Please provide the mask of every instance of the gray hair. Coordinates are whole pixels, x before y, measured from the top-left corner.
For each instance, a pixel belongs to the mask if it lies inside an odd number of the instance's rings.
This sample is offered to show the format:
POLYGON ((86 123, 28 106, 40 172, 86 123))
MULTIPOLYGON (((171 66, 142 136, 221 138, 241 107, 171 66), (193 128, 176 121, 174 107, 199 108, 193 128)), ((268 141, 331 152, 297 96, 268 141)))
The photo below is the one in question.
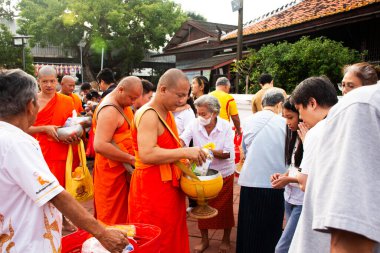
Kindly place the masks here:
POLYGON ((19 69, 13 69, 11 70, 0 70, 0 118, 5 118, 12 117, 24 112, 28 103, 32 100, 37 104, 37 84, 35 78, 30 75, 19 69))
POLYGON ((222 85, 226 86, 230 86, 231 85, 229 80, 227 80, 229 79, 225 77, 222 77, 218 78, 216 82, 216 86, 222 85))
POLYGON ((214 112, 218 115, 220 111, 220 104, 218 100, 218 99, 211 95, 203 95, 194 101, 194 105, 197 107, 202 107, 202 106, 206 107, 209 111, 213 113, 214 112))
POLYGON ((47 65, 46 65, 42 67, 41 67, 39 71, 38 70, 38 75, 37 77, 38 79, 45 76, 50 76, 55 75, 53 76, 57 77, 57 73, 55 68, 51 66, 47 65))
POLYGON ((282 90, 278 88, 274 87, 267 90, 264 95, 262 101, 262 105, 263 107, 268 106, 274 106, 281 102, 284 102, 285 98, 282 90))

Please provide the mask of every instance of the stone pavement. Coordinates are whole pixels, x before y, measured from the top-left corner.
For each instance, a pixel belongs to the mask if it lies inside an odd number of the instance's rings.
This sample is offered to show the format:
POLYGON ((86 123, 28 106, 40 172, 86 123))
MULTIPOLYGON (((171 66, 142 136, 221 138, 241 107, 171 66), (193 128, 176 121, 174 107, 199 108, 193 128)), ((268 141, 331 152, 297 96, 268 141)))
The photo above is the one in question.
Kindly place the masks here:
MULTIPOLYGON (((237 183, 237 177, 235 177, 234 190, 234 202, 233 204, 235 221, 235 225, 232 229, 231 236, 231 248, 230 252, 236 252, 236 244, 237 224, 237 220, 239 203, 240 191, 240 187, 237 183)), ((197 220, 188 216, 187 218, 187 222, 189 234, 189 239, 191 252, 193 252, 194 246, 200 243, 201 237, 200 232, 197 225, 197 220)), ((223 236, 223 230, 213 230, 209 230, 210 245, 208 249, 203 252, 205 253, 217 253, 220 244, 223 236)), ((93 208, 93 201, 89 199, 89 201, 81 203, 89 212, 93 214, 94 209, 93 208)))
MULTIPOLYGON (((230 252, 236 252, 236 245, 237 223, 238 212, 240 193, 240 187, 237 183, 237 177, 235 177, 234 188, 233 206, 235 222, 235 225, 232 229, 231 234, 231 248, 230 252)), ((187 218, 187 222, 189 233, 190 248, 192 253, 195 245, 199 244, 201 240, 201 236, 200 231, 198 228, 197 219, 192 218, 188 216, 187 218)), ((211 229, 209 232, 210 245, 208 249, 203 252, 206 253, 218 253, 218 249, 222 239, 223 235, 223 230, 219 230, 211 229)))

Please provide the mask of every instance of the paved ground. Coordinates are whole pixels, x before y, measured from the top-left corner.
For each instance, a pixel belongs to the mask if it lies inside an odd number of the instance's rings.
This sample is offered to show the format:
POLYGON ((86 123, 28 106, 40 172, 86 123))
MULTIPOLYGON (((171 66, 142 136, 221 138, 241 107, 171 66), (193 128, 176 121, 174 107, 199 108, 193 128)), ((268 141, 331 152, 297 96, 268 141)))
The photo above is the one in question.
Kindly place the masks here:
MULTIPOLYGON (((239 204, 240 188, 237 184, 237 178, 235 178, 234 191, 234 205, 233 203, 235 222, 235 227, 233 227, 231 234, 231 238, 232 246, 230 252, 235 252, 236 246, 236 240, 238 208, 239 204)), ((199 243, 201 239, 200 232, 197 225, 197 220, 188 216, 187 218, 187 222, 189 233, 190 248, 192 253, 195 245, 199 243)), ((210 243, 210 247, 203 252, 208 253, 213 253, 218 252, 219 245, 220 245, 223 234, 223 230, 210 230, 209 233, 210 243)), ((83 205, 91 214, 94 211, 93 206, 93 200, 88 201, 83 203, 83 205)))

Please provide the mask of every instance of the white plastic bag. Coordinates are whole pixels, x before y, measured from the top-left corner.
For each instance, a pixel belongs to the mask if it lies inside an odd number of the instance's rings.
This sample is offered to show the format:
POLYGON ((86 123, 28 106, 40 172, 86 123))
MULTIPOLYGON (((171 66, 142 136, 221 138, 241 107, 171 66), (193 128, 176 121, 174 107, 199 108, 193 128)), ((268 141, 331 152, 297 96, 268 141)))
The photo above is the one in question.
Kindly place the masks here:
MULTIPOLYGON (((96 238, 93 237, 88 239, 83 243, 82 248, 82 253, 109 253, 109 251, 104 248, 101 244, 96 238)), ((123 253, 128 253, 133 252, 134 249, 131 243, 123 250, 123 253)))

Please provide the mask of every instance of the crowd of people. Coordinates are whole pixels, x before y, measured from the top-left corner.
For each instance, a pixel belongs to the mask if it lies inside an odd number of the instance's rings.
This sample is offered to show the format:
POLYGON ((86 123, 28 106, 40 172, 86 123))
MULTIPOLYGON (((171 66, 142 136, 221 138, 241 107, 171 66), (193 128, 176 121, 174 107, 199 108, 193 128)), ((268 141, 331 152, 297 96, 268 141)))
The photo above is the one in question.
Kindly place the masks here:
POLYGON ((219 211, 216 217, 198 220, 201 239, 192 251, 199 253, 206 251, 209 246, 208 229, 223 229, 223 236, 219 252, 231 252, 231 232, 235 222, 233 212, 233 194, 235 174, 235 155, 234 136, 242 137, 242 166, 238 181, 241 186, 238 217, 236 251, 240 253, 257 252, 380 252, 380 228, 377 210, 380 160, 375 157, 380 144, 380 88, 376 69, 368 63, 357 63, 344 68, 342 83, 338 85, 344 96, 338 101, 336 88, 327 77, 310 77, 301 82, 289 96, 282 89, 274 87, 272 75, 264 74, 258 79, 262 88, 252 99, 252 114, 241 123, 235 99, 229 93, 231 83, 226 77, 217 78, 213 92, 207 77, 195 76, 191 83, 181 70, 171 68, 161 76, 156 86, 148 81, 132 76, 125 77, 117 82, 111 69, 104 69, 97 75, 95 83, 82 83, 79 96, 74 93, 76 80, 70 76, 64 76, 57 92, 57 73, 53 67, 43 66, 35 78, 20 70, 0 70, 0 235, 1 239, 0 252, 60 252, 62 230, 73 231, 78 227, 88 231, 110 252, 121 252, 130 242, 122 232, 115 229, 106 229, 106 225, 141 223, 156 225, 162 230, 159 240, 161 253, 190 252, 186 215, 197 203, 187 199, 180 187, 181 165, 191 162, 202 166, 208 155, 201 147, 212 143, 213 160, 208 168, 218 171, 223 179, 223 186, 218 196, 208 203, 219 211), (77 146, 81 138, 74 136, 62 137, 57 132, 73 114, 92 116, 92 125, 87 135, 87 156, 94 156, 93 180, 94 184, 94 215, 90 214, 64 189, 66 162, 69 145, 74 147, 74 169, 79 163, 77 146))

